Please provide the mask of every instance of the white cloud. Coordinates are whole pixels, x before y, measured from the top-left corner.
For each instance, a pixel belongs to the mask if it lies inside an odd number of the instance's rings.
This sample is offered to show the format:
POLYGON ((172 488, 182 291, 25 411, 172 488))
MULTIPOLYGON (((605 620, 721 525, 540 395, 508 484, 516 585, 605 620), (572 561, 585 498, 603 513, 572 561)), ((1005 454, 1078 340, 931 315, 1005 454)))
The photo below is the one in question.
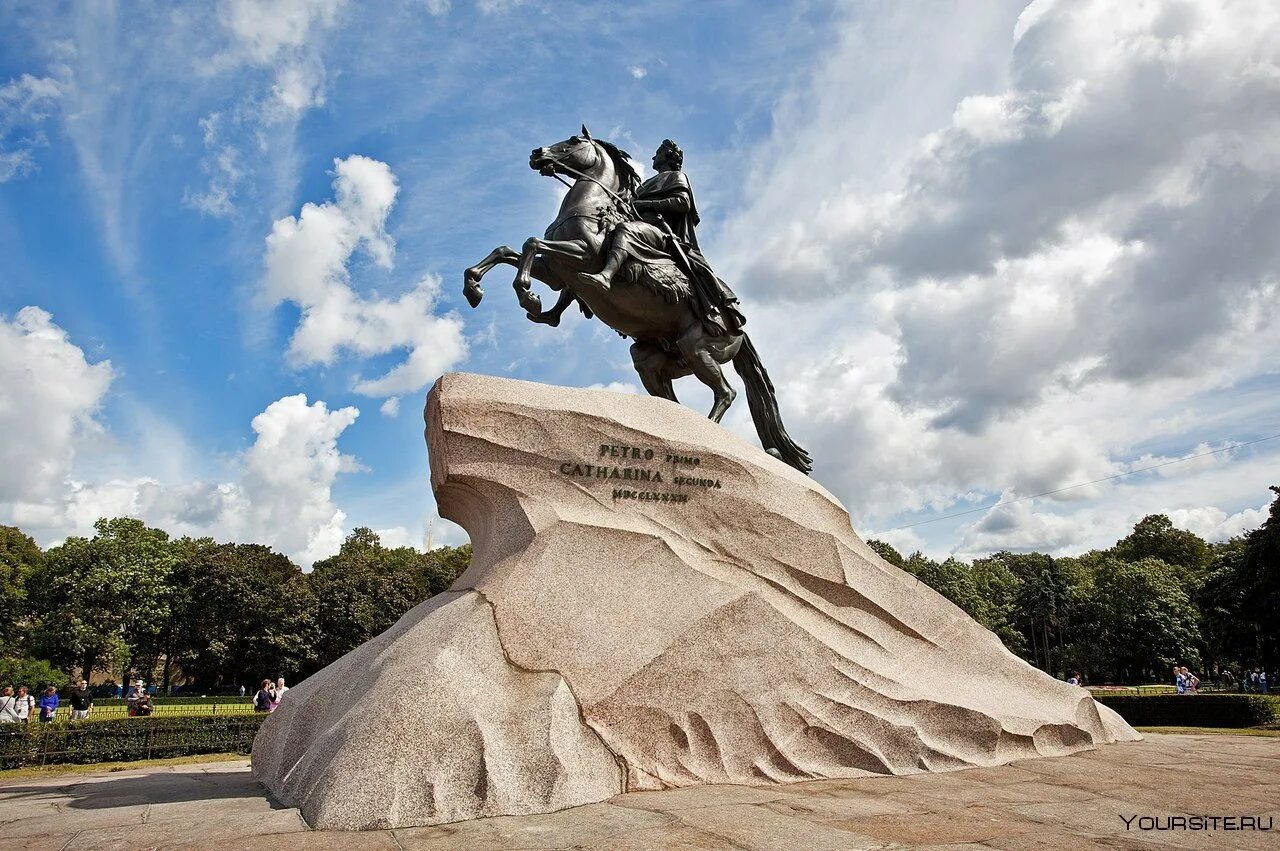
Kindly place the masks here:
POLYGON ((639 80, 645 78, 648 73, 647 69, 643 66, 637 65, 630 65, 627 70, 633 78, 639 80))
POLYGON ((451 8, 451 4, 450 0, 424 0, 424 4, 428 13, 434 17, 441 17, 447 15, 451 8))
POLYGON ((1169 512, 1170 519, 1176 527, 1188 530, 1210 541, 1223 541, 1260 527, 1268 519, 1270 500, 1256 509, 1245 509, 1230 515, 1221 509, 1212 506, 1189 509, 1179 509, 1169 512))
POLYGON ((116 477, 91 482, 65 477, 41 499, 36 492, 23 491, 9 504, 0 503, 0 513, 47 544, 73 534, 91 534, 93 523, 100 517, 134 516, 176 535, 210 535, 222 540, 263 543, 277 549, 305 567, 338 551, 346 533, 346 515, 333 501, 332 488, 338 475, 362 469, 353 456, 345 455, 336 447, 339 436, 359 415, 353 407, 330 411, 321 400, 310 404, 302 394, 277 399, 251 421, 256 441, 232 466, 230 481, 164 481, 153 475, 116 477))
POLYGON ((39 126, 54 110, 63 93, 62 85, 52 77, 37 77, 26 73, 0 86, 0 184, 25 175, 36 169, 34 150, 46 143, 39 126))
POLYGON ((272 96, 264 105, 264 114, 271 118, 284 120, 295 118, 310 108, 324 103, 325 70, 316 43, 320 34, 334 25, 346 0, 224 0, 219 10, 222 23, 233 39, 233 48, 215 60, 215 67, 244 62, 272 68, 276 77, 271 89, 272 96))
POLYGON ((438 276, 427 276, 398 298, 364 297, 351 288, 349 266, 358 249, 379 268, 390 269, 394 259, 394 241, 384 228, 399 189, 395 176, 386 164, 357 154, 335 161, 334 201, 304 204, 298 216, 277 220, 267 240, 266 271, 262 284, 263 299, 272 306, 288 299, 303 311, 289 345, 288 356, 293 365, 333 364, 343 352, 365 358, 405 349, 407 357, 378 378, 360 378, 352 385, 355 392, 371 396, 394 396, 419 390, 467 355, 461 320, 454 313, 438 317, 434 312, 441 284, 438 276))
POLYGON ((588 385, 586 389, 603 390, 616 393, 642 395, 644 391, 635 384, 630 382, 615 381, 607 383, 597 383, 588 385))
MULTIPOLYGON (((210 534, 225 539, 267 543, 306 566, 337 551, 344 537, 346 514, 333 503, 332 487, 339 474, 361 469, 354 458, 339 451, 337 440, 359 415, 354 406, 330 411, 322 400, 309 404, 302 394, 277 399, 252 420, 255 443, 230 465, 228 481, 214 482, 150 475, 101 476, 91 482, 76 474, 76 460, 91 436, 108 436, 97 416, 115 375, 109 360, 92 363, 46 311, 26 306, 11 321, 0 316, 0 434, 0 521, 15 523, 47 543, 74 534, 88 534, 99 517, 136 516, 176 534, 210 534)), ((159 441, 169 456, 191 454, 174 445, 182 438, 153 425, 149 442, 159 441)), ((146 459, 156 469, 164 468, 172 458, 146 459)))
POLYGON ((183 202, 207 215, 225 217, 232 215, 235 209, 233 202, 239 185, 245 176, 241 153, 235 146, 222 139, 222 127, 224 120, 222 113, 214 112, 199 120, 203 141, 207 154, 200 163, 201 170, 210 176, 207 188, 202 192, 185 191, 183 202))
POLYGON ((0 315, 0 451, 0 502, 43 499, 56 493, 72 469, 76 443, 85 433, 101 429, 95 417, 115 374, 109 360, 90 363, 81 349, 71 342, 66 331, 54 323, 50 314, 34 306, 22 308, 11 321, 0 315))
POLYGON ((390 418, 398 416, 400 408, 400 397, 396 396, 392 396, 384 400, 379 409, 382 414, 390 418))
POLYGON ((476 0, 476 8, 484 15, 489 15, 506 14, 523 5, 526 0, 476 0))
POLYGON ((383 546, 388 548, 411 547, 419 550, 423 549, 423 540, 402 526, 374 530, 383 546))
POLYGON ((361 469, 353 456, 342 454, 337 447, 338 436, 357 419, 359 412, 354 406, 330 411, 321 400, 308 405, 305 394, 279 398, 253 419, 252 427, 257 436, 254 444, 245 454, 241 488, 250 507, 247 530, 254 540, 268 540, 306 566, 338 551, 343 539, 346 515, 332 502, 331 489, 338 474, 361 469))
MULTIPOLYGON (((1120 5, 1099 1, 942 10, 927 16, 889 8, 845 23, 832 54, 774 116, 775 136, 749 157, 750 203, 727 223, 711 255, 726 257, 725 273, 749 298, 752 331, 779 386, 792 432, 811 442, 817 473, 870 527, 887 527, 903 512, 963 508, 999 495, 1020 496, 1099 478, 1250 434, 1229 415, 1229 388, 1270 371, 1280 351, 1280 241, 1274 240, 1280 189, 1280 9, 1262 0, 1164 0, 1120 5), (852 70, 867 68, 885 83, 883 96, 859 98, 852 70), (768 340, 787 340, 786 358, 770 358, 768 340), (974 68, 972 56, 1003 61, 1004 67, 974 68), (923 66, 951 68, 945 78, 915 72, 923 66)), ((1107 500, 1121 489, 1099 484, 1007 511, 961 534, 961 549, 1029 543, 1065 551, 1124 535, 1131 511, 1107 500), (1110 517, 1086 507, 1106 503, 1110 517)), ((1197 474, 1229 468, 1225 455, 1173 466, 1123 487, 1149 510, 1218 511, 1254 503, 1261 483, 1236 471, 1200 495, 1160 490, 1162 482, 1209 484, 1197 474)), ((952 549, 935 528, 919 527, 936 549, 952 549)))

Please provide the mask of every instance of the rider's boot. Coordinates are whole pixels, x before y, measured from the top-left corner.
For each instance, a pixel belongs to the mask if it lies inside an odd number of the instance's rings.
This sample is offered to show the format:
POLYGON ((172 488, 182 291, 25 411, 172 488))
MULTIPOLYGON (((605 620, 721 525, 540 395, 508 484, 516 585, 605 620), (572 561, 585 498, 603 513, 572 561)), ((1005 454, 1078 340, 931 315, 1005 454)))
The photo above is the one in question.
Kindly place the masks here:
POLYGON ((601 289, 608 289, 612 279, 626 258, 626 252, 616 248, 609 252, 604 268, 597 274, 593 274, 584 272, 579 274, 580 279, 601 289))

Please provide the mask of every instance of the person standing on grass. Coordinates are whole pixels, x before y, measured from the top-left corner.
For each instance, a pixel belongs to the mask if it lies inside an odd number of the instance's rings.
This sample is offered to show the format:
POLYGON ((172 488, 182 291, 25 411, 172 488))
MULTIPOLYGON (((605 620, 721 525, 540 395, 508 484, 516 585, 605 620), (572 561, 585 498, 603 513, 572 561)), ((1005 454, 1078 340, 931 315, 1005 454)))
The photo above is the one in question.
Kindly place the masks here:
POLYGON ((262 712, 269 713, 273 710, 274 691, 271 681, 264 679, 260 688, 254 696, 254 712, 262 712))
POLYGON ((274 688, 274 696, 271 710, 273 713, 278 706, 285 693, 289 690, 283 677, 279 677, 274 688))
POLYGON ((0 697, 0 723, 17 723, 19 720, 17 708, 17 699, 14 695, 14 691, 12 686, 5 686, 0 697))
POLYGON ((28 692, 28 687, 24 685, 19 687, 16 695, 18 720, 23 723, 29 723, 30 717, 35 708, 35 700, 28 692))
POLYGON ((135 715, 143 717, 151 715, 154 710, 154 706, 150 695, 144 692, 137 701, 134 709, 135 715))
POLYGON ((48 686, 45 691, 39 702, 39 723, 50 723, 55 720, 59 702, 56 688, 53 686, 48 686))
POLYGON ((1264 670, 1259 673, 1259 690, 1261 694, 1267 694, 1269 687, 1267 675, 1266 671, 1264 670))
POLYGON ((71 720, 86 720, 89 716, 93 701, 92 697, 88 689, 88 682, 82 678, 75 687, 70 690, 69 697, 71 708, 71 720))
POLYGON ((1174 665, 1173 670, 1175 690, 1177 694, 1184 694, 1186 691, 1186 682, 1181 672, 1180 667, 1174 665))

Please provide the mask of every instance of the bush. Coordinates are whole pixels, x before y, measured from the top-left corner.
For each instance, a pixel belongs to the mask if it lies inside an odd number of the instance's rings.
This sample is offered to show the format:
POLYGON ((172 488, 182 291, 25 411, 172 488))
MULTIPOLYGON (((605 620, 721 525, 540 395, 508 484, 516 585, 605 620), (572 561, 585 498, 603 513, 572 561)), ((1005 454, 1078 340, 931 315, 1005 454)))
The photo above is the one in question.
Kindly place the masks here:
POLYGON ((1275 723, 1280 720, 1280 699, 1271 696, 1239 694, 1160 695, 1124 695, 1094 694, 1095 700, 1115 710, 1133 726, 1169 726, 1243 728, 1275 723))
POLYGON ((28 657, 0 659, 0 687, 11 685, 15 687, 22 685, 27 685, 33 694, 39 689, 49 685, 53 685, 62 688, 68 682, 66 673, 57 669, 49 662, 28 657))
POLYGON ((125 718, 86 722, 42 724, 7 724, 0 727, 0 768, 14 768, 32 764, 85 763, 134 760, 220 752, 249 753, 254 735, 267 716, 263 714, 238 714, 234 716, 125 718))

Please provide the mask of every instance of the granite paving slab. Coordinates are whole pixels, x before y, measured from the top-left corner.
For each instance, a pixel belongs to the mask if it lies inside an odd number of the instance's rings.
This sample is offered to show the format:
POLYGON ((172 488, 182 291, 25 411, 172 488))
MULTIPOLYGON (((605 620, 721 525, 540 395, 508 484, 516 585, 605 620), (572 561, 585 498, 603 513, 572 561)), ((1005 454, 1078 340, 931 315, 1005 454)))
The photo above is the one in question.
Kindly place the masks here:
POLYGON ((761 849, 966 848, 1029 849, 1280 848, 1280 738, 1148 734, 1146 741, 1116 745, 1092 752, 940 774, 813 781, 771 787, 711 786, 623 794, 605 802, 540 815, 500 817, 424 827, 362 832, 311 831, 296 810, 277 803, 252 778, 247 761, 0 781, 0 835, 10 847, 28 849, 264 849, 422 849, 600 849, 761 849), (1273 830, 1141 830, 1135 816, 1163 819, 1192 816, 1270 817, 1273 830))

